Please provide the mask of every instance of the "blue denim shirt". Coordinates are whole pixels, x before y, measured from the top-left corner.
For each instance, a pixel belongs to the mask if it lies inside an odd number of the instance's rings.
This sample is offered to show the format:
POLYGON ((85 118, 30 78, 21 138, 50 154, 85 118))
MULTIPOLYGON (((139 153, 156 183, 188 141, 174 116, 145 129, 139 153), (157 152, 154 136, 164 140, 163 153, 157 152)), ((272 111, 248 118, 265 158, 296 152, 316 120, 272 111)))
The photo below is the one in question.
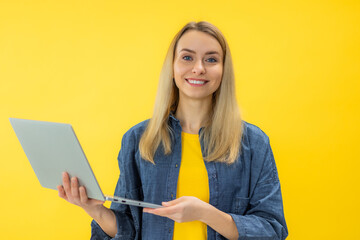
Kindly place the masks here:
MULTIPOLYGON (((267 135, 257 127, 244 121, 244 126, 241 153, 236 162, 230 165, 216 162, 204 162, 208 173, 210 198, 209 203, 222 211, 231 215, 237 227, 239 239, 286 239, 288 232, 284 215, 280 184, 274 159, 267 135)), ((137 124, 124 134, 118 160, 120 171, 120 176, 118 180, 114 195, 127 198, 145 201, 161 205, 161 201, 168 201, 176 199, 177 183, 181 161, 181 133, 182 129, 179 120, 170 114, 169 124, 174 134, 172 141, 172 153, 164 156, 162 146, 157 150, 154 157, 155 165, 141 158, 138 146, 142 134, 146 127, 148 120, 137 124)), ((111 208, 116 216, 118 231, 114 239, 126 239, 172 240, 174 223, 171 219, 142 212, 142 208, 112 203, 111 208)), ((113 239, 105 234, 98 224, 93 220, 91 224, 92 228, 91 239, 113 239)), ((219 240, 225 238, 208 226, 207 230, 208 240, 219 240)), ((204 147, 201 141, 201 147, 204 153, 204 147)))

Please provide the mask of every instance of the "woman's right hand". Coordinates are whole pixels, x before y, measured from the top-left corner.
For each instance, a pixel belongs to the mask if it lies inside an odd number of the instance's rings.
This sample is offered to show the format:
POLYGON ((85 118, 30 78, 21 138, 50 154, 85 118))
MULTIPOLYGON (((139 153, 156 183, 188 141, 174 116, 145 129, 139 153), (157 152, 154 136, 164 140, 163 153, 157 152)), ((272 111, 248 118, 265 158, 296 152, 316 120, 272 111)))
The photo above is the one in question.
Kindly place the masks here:
POLYGON ((59 196, 69 202, 78 206, 82 208, 98 223, 105 233, 106 233, 110 236, 114 237, 117 231, 116 218, 114 212, 103 205, 104 201, 93 199, 89 199, 86 193, 86 190, 84 186, 80 186, 77 178, 73 176, 70 181, 68 173, 64 172, 62 176, 63 185, 57 186, 59 196))
POLYGON ((70 203, 74 204, 81 207, 87 212, 89 213, 95 211, 100 208, 101 208, 104 203, 104 201, 102 201, 94 199, 89 199, 87 195, 86 190, 84 186, 79 186, 79 183, 77 178, 72 176, 71 181, 67 172, 62 173, 62 179, 63 185, 61 185, 57 186, 59 196, 64 199, 70 203))

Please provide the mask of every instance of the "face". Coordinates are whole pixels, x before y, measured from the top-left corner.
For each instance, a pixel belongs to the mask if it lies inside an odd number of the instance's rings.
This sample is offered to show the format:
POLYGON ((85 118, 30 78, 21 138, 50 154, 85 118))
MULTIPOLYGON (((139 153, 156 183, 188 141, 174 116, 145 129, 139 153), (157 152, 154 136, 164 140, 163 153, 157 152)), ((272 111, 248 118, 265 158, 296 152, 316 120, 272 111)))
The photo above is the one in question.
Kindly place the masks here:
POLYGON ((221 46, 217 40, 210 35, 200 31, 190 30, 183 35, 179 40, 176 48, 173 66, 174 70, 174 76, 176 85, 179 89, 179 93, 180 99, 186 98, 202 100, 205 99, 212 99, 212 95, 219 87, 221 82, 223 69, 223 54, 221 46))

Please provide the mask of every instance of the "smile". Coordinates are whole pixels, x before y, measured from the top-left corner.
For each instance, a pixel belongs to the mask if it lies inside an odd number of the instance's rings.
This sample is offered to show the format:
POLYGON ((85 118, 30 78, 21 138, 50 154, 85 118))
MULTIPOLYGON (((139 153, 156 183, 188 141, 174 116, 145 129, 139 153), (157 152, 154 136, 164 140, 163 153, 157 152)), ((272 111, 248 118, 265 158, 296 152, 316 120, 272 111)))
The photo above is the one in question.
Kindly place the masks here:
POLYGON ((204 85, 208 82, 207 80, 193 79, 185 79, 190 85, 195 86, 200 86, 204 85))

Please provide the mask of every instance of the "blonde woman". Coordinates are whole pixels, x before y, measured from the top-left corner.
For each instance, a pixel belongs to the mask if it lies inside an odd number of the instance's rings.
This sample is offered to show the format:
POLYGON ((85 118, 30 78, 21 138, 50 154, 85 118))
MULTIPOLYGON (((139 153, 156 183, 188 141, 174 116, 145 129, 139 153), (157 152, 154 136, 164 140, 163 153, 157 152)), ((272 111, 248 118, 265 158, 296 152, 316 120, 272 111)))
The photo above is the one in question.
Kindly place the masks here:
POLYGON ((163 205, 163 208, 151 209, 113 203, 110 209, 103 206, 103 202, 87 198, 85 187, 79 186, 76 177, 70 179, 66 172, 63 176, 63 186, 59 186, 59 196, 81 207, 93 218, 91 239, 149 239, 153 240, 220 239, 285 239, 288 234, 284 216, 280 185, 276 167, 268 137, 257 127, 241 120, 236 100, 233 67, 229 47, 224 37, 216 27, 207 22, 190 22, 181 29, 171 43, 162 70, 152 118, 134 126, 123 136, 122 145, 118 158, 120 174, 114 195, 163 205))

